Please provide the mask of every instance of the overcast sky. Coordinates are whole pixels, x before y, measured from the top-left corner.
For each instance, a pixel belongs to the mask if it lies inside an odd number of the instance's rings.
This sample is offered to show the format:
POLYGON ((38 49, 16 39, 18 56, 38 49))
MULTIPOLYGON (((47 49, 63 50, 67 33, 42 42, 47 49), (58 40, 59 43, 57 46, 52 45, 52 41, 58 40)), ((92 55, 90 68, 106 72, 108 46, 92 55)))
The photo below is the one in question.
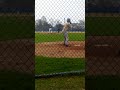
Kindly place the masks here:
POLYGON ((67 19, 67 18, 71 18, 72 23, 74 22, 78 22, 78 20, 84 20, 85 18, 85 0, 35 0, 35 20, 39 19, 43 16, 45 16, 49 22, 50 17, 51 18, 56 19, 60 19, 58 20, 62 21, 62 23, 64 22, 64 18, 67 19))

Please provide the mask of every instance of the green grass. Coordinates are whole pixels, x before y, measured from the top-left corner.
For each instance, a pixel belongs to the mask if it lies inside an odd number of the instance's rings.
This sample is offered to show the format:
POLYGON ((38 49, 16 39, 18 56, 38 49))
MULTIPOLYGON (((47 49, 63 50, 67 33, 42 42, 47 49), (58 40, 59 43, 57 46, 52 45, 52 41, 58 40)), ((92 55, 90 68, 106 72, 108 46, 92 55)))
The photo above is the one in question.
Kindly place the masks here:
POLYGON ((9 71, 0 71, 0 90, 34 90, 35 87, 34 86, 35 80, 33 75, 25 74, 17 72, 9 71))
POLYGON ((86 34, 87 36, 96 35, 96 36, 99 35, 111 36, 111 35, 115 36, 113 35, 120 35, 120 29, 119 31, 120 25, 120 17, 86 17, 86 34))
POLYGON ((27 38, 34 38, 34 24, 35 26, 34 21, 34 17, 32 16, 14 16, 10 15, 12 16, 0 16, 0 40, 8 40, 12 39, 27 38))
POLYGON ((107 75, 105 76, 86 76, 86 89, 89 90, 120 90, 120 76, 117 76, 107 75))
POLYGON ((35 90, 81 90, 85 89, 85 77, 83 76, 71 76, 67 77, 57 77, 51 78, 39 79, 35 80, 35 90))
POLYGON ((59 73, 57 72, 75 71, 78 70, 85 69, 85 59, 75 58, 50 58, 44 57, 36 56, 35 61, 35 74, 39 75, 42 74, 59 73))
MULTIPOLYGON (((64 39, 62 32, 61 34, 57 33, 51 33, 47 34, 43 33, 36 33, 35 36, 35 41, 36 43, 43 42, 50 42, 61 41, 65 40, 64 39)), ((84 41, 85 39, 85 33, 69 33, 69 40, 72 41, 84 41)))

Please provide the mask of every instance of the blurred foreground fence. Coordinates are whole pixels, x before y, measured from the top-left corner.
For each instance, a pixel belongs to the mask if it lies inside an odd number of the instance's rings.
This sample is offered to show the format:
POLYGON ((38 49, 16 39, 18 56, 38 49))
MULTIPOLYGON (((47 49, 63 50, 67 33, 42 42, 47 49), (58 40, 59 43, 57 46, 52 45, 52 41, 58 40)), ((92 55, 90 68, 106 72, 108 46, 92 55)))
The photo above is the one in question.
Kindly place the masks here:
POLYGON ((116 76, 120 74, 120 64, 118 63, 120 58, 120 43, 118 42, 120 39, 120 37, 118 36, 88 36, 86 42, 86 57, 87 61, 86 66, 86 75, 116 75, 116 76))
POLYGON ((0 37, 1 35, 0 42, 0 71, 12 71, 17 73, 18 72, 27 73, 25 74, 29 73, 33 75, 34 75, 34 33, 34 17, 33 13, 24 13, 20 14, 14 13, 9 13, 5 12, 0 15, 0 32, 1 30, 0 37))
POLYGON ((34 19, 34 11, 30 12, 22 12, 20 13, 8 11, 4 10, 6 11, 2 13, 0 9, 0 90, 9 90, 7 89, 14 90, 25 90, 29 89, 30 90, 34 90, 34 66, 35 62, 34 60, 35 56, 34 47, 35 47, 34 40, 34 24, 35 26, 34 19))
POLYGON ((120 79, 119 74, 120 76, 120 64, 118 63, 120 59, 120 42, 119 44, 120 36, 119 38, 120 33, 119 29, 120 19, 120 8, 116 5, 120 5, 119 0, 113 0, 115 1, 107 0, 94 0, 93 3, 92 0, 88 0, 86 1, 91 1, 89 4, 92 3, 92 6, 91 5, 86 7, 86 35, 85 44, 86 50, 85 54, 86 62, 86 89, 89 90, 108 90, 106 89, 113 90, 113 89, 117 90, 119 89, 119 85, 118 84, 120 79), (110 80, 112 83, 111 87, 110 85, 110 80), (110 3, 115 2, 113 3, 115 4, 110 4, 110 3), (99 3, 96 2, 98 1, 99 3), (111 2, 109 3, 106 2, 111 2), (93 4, 94 2, 94 6, 93 4))

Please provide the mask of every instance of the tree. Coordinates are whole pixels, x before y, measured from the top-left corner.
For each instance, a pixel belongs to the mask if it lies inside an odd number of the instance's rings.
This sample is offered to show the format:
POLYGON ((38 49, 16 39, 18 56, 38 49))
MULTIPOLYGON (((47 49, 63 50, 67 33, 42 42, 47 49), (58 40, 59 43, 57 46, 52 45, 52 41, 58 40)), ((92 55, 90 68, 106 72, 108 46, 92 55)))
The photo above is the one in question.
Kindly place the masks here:
POLYGON ((60 21, 61 20, 56 20, 56 25, 58 33, 59 33, 62 27, 62 25, 60 21))
POLYGON ((79 24, 81 25, 85 25, 85 21, 81 20, 79 20, 79 24))
POLYGON ((53 28, 54 24, 54 20, 52 18, 50 19, 49 20, 49 21, 53 28))
POLYGON ((47 21, 46 17, 44 16, 41 17, 42 25, 46 23, 47 21))
POLYGON ((43 29, 43 27, 41 19, 37 20, 36 19, 35 26, 36 31, 43 31, 42 27, 43 29))
POLYGON ((85 21, 83 20, 79 20, 79 25, 78 25, 80 30, 85 31, 85 21))

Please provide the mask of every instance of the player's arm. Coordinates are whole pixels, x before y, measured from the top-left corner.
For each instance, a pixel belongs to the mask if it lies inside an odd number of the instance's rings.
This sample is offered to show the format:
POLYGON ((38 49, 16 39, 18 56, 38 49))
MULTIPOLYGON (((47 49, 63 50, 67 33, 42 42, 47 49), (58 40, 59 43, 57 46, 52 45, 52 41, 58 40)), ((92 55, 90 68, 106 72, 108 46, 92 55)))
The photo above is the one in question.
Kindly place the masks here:
POLYGON ((65 30, 66 25, 64 25, 62 30, 61 32, 62 34, 65 30))

